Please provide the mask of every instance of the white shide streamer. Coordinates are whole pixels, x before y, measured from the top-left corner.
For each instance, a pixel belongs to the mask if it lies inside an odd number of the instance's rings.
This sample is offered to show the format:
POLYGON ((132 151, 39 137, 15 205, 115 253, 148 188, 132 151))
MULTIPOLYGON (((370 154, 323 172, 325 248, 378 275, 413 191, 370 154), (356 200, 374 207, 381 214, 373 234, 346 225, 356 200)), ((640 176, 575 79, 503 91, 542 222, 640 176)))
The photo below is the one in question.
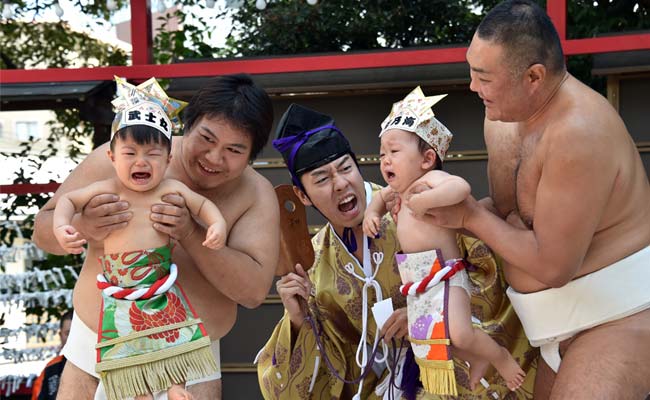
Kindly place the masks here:
POLYGON ((46 291, 54 289, 59 289, 65 286, 66 282, 64 271, 68 271, 72 276, 74 282, 78 279, 78 275, 74 268, 67 265, 63 267, 57 267, 45 270, 37 269, 23 273, 13 274, 5 274, 0 281, 0 294, 4 294, 8 292, 18 292, 16 293, 33 292, 41 288, 46 291))
POLYGON ((54 306, 62 304, 66 304, 68 308, 72 308, 72 299, 73 289, 58 289, 48 291, 29 293, 0 294, 0 302, 9 305, 9 307, 18 307, 22 308, 39 306, 43 307, 54 306))
POLYGON ((44 346, 35 348, 19 349, 3 348, 0 352, 0 356, 15 363, 20 363, 30 361, 40 361, 47 360, 57 355, 60 349, 60 346, 44 346))
POLYGON ((10 338, 17 338, 23 333, 24 333, 28 341, 32 338, 46 339, 55 337, 58 333, 60 326, 60 322, 47 322, 49 323, 35 324, 30 324, 22 326, 16 329, 0 328, 0 343, 6 342, 10 338))

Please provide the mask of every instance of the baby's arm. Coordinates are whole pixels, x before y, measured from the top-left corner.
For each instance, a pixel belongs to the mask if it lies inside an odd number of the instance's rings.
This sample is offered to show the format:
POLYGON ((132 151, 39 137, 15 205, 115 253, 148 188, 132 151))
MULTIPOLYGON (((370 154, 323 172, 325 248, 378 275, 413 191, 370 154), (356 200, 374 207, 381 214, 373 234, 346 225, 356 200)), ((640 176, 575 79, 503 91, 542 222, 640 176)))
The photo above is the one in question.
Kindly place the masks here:
POLYGON ((427 173, 412 184, 408 191, 408 206, 413 213, 417 216, 425 214, 427 210, 434 208, 448 206, 458 204, 467 198, 471 191, 471 187, 463 178, 438 170, 434 170, 427 173))
POLYGON ((55 207, 53 215, 53 233, 59 244, 66 252, 73 254, 80 254, 86 241, 82 236, 71 224, 74 214, 82 209, 90 199, 100 194, 109 193, 115 190, 112 179, 97 182, 85 187, 63 194, 58 200, 55 207))
POLYGON ((381 218, 387 211, 385 197, 391 194, 391 190, 390 187, 385 187, 373 195, 371 202, 367 207, 364 215, 363 228, 365 234, 370 237, 376 237, 379 232, 381 218))
POLYGON ((206 247, 213 249, 219 249, 225 246, 227 233, 227 225, 225 219, 216 205, 211 201, 205 197, 191 190, 185 185, 177 180, 172 185, 175 191, 179 193, 183 197, 190 212, 197 217, 208 226, 205 240, 202 244, 206 247))

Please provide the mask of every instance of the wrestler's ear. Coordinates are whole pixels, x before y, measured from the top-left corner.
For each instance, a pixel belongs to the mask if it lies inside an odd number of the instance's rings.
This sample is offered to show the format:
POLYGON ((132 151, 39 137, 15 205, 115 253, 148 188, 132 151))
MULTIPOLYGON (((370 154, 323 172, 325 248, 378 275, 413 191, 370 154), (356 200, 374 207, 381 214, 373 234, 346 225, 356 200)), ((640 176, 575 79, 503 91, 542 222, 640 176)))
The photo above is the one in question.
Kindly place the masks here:
POLYGON ((435 152, 432 148, 428 148, 423 154, 423 158, 421 164, 421 168, 424 170, 431 170, 435 165, 437 156, 435 152))
POLYGON ((309 198, 301 189, 294 185, 292 187, 295 195, 299 198, 303 205, 308 206, 312 206, 313 204, 310 200, 309 198))
POLYGON ((541 64, 537 63, 532 65, 526 70, 525 77, 526 83, 531 87, 531 91, 535 91, 539 89, 544 82, 547 74, 547 70, 545 66, 541 64))

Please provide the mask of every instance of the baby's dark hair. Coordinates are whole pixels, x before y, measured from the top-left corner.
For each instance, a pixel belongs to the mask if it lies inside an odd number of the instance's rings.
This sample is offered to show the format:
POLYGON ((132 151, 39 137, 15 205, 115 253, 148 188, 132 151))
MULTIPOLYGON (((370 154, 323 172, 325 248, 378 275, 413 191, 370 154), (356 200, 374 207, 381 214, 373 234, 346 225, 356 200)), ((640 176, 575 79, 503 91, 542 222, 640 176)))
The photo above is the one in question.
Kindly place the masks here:
POLYGON ((436 158, 435 164, 433 168, 435 170, 442 170, 442 161, 439 156, 435 149, 430 145, 423 139, 420 136, 416 135, 416 136, 418 140, 418 149, 421 154, 423 154, 428 150, 434 150, 434 151, 436 158))
POLYGON ((160 130, 146 125, 132 125, 119 129, 114 135, 110 143, 110 147, 111 151, 114 151, 116 137, 118 137, 123 140, 130 136, 137 144, 141 145, 155 143, 165 145, 169 154, 171 151, 171 139, 166 137, 160 130))

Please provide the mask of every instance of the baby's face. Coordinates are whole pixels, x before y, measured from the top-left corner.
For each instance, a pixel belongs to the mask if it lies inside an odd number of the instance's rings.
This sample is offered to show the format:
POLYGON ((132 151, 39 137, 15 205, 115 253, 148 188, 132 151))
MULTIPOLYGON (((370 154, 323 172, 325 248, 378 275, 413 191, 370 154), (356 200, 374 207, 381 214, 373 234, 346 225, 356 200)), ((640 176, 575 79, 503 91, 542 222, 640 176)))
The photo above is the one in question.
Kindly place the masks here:
POLYGON ((116 138, 116 140, 113 152, 108 151, 111 158, 118 178, 126 187, 134 191, 143 192, 156 188, 163 178, 170 160, 170 156, 166 146, 158 143, 138 144, 129 136, 126 139, 116 138))
POLYGON ((423 156, 418 148, 419 138, 413 133, 398 129, 390 129, 382 134, 381 138, 380 155, 380 168, 384 179, 391 188, 397 192, 402 193, 417 179, 427 171, 422 168, 423 156))

